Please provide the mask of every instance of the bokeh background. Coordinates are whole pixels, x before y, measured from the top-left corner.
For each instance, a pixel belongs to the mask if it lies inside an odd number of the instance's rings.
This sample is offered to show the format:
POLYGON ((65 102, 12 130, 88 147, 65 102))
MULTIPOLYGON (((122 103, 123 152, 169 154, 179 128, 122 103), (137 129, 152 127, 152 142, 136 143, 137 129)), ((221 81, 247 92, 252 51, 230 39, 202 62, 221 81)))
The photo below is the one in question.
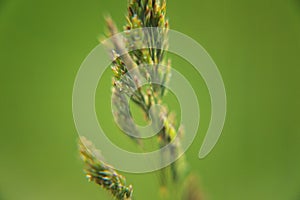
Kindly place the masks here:
MULTIPOLYGON (((202 191, 209 200, 300 200, 300 131, 299 124, 300 102, 300 0, 253 0, 249 1, 227 0, 184 0, 186 1, 168 1, 168 16, 172 28, 191 36, 207 50, 218 66, 223 77, 227 93, 228 107, 226 123, 220 140, 209 156, 202 160, 197 157, 210 117, 210 102, 206 87, 200 75, 197 75, 191 66, 183 60, 172 54, 173 66, 185 75, 190 81, 198 95, 201 108, 201 125, 196 139, 187 153, 190 168, 199 176, 202 191)), ((111 199, 107 193, 93 184, 87 182, 82 171, 82 163, 78 156, 77 143, 78 136, 72 119, 72 90, 74 79, 82 61, 98 43, 98 38, 104 31, 104 15, 110 14, 120 27, 125 23, 126 1, 114 0, 65 1, 49 0, 0 0, 0 134, 0 200, 52 200, 111 199)), ((110 137, 120 145, 130 143, 125 137, 119 136, 109 109, 111 77, 109 69, 99 84, 103 86, 97 93, 97 111, 100 123, 111 133, 110 137)), ((138 175, 134 174, 126 174, 128 182, 134 184, 136 199, 157 199, 159 187, 157 177, 152 173, 138 175)), ((169 109, 180 112, 175 100, 169 97, 169 109)))

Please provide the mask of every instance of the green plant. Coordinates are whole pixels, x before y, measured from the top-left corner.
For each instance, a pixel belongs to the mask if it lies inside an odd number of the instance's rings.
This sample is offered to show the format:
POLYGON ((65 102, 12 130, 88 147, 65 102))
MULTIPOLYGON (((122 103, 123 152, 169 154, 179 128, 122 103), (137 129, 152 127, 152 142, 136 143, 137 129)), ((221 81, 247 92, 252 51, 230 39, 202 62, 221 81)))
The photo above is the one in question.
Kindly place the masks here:
POLYGON ((123 200, 127 199, 131 199, 132 195, 132 185, 126 186, 126 181, 124 177, 120 175, 110 166, 104 163, 103 159, 99 159, 96 155, 101 156, 100 152, 95 149, 91 142, 87 140, 83 137, 81 137, 79 144, 80 151, 81 157, 85 164, 85 170, 87 179, 96 183, 107 190, 110 191, 113 196, 117 199, 123 200))
MULTIPOLYGON (((147 48, 140 47, 123 55, 120 55, 129 44, 123 41, 116 39, 112 40, 110 48, 113 53, 113 59, 111 67, 114 75, 113 80, 113 102, 118 122, 122 128, 136 135, 140 134, 132 121, 128 120, 128 117, 126 113, 130 113, 127 98, 134 102, 144 113, 146 121, 150 120, 151 115, 158 116, 154 126, 162 123, 162 127, 157 136, 157 147, 161 148, 168 144, 172 146, 168 152, 163 152, 162 158, 170 155, 176 157, 181 153, 180 140, 183 135, 183 130, 182 125, 176 130, 175 121, 175 115, 168 111, 167 107, 163 104, 163 98, 167 92, 164 86, 168 81, 170 77, 170 61, 165 59, 165 51, 161 49, 166 49, 168 44, 167 40, 168 24, 166 17, 166 0, 129 0, 127 23, 124 29, 130 30, 147 27, 157 27, 161 28, 159 34, 151 32, 146 36, 147 48), (147 80, 147 84, 142 87, 136 87, 139 80, 139 75, 147 80), (133 69, 137 69, 138 75, 133 77, 128 72, 133 69), (155 111, 151 110, 151 105, 160 105, 160 109, 155 111)), ((86 171, 88 178, 111 192, 116 199, 130 199, 132 194, 132 186, 125 186, 125 179, 102 161, 92 155, 90 148, 94 149, 90 145, 84 146, 81 142, 80 147, 82 157, 87 166, 86 171)), ((160 170, 161 196, 165 198, 172 196, 166 191, 173 189, 172 193, 178 195, 177 192, 180 187, 180 182, 186 178, 188 172, 184 155, 180 159, 173 163, 169 166, 160 170)), ((107 17, 108 38, 118 33, 117 27, 111 19, 107 17)), ((133 137, 139 146, 143 146, 142 141, 133 137)), ((195 199, 200 199, 199 195, 194 195, 195 199)), ((133 45, 139 45, 134 40, 133 45)), ((187 197, 184 199, 191 199, 187 197)))

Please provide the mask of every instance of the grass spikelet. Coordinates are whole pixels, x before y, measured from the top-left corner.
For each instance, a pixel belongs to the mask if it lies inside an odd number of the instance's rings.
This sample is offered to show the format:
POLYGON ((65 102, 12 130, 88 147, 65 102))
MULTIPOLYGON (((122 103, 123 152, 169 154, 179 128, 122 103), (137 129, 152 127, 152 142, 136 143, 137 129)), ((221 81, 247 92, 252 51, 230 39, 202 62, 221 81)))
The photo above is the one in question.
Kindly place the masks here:
POLYGON ((126 180, 123 176, 119 174, 110 166, 106 164, 97 157, 101 157, 99 151, 95 149, 91 142, 87 140, 83 137, 81 137, 79 143, 80 155, 85 164, 85 170, 86 176, 90 182, 94 182, 111 193, 113 197, 117 200, 132 200, 132 194, 133 190, 131 185, 126 186, 126 180))

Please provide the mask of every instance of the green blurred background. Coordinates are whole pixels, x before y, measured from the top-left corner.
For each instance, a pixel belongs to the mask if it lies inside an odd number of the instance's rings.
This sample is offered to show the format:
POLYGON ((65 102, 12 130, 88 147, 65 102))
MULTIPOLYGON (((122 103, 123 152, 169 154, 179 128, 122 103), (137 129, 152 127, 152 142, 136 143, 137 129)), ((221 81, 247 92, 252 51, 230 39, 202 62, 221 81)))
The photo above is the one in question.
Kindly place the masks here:
MULTIPOLYGON (((199 175, 202 190, 208 200, 300 200, 300 131, 299 124, 300 102, 300 0, 253 0, 249 1, 185 0, 185 1, 168 1, 168 16, 172 28, 191 36, 205 47, 218 66, 223 77, 227 93, 228 107, 226 123, 220 140, 209 156, 202 160, 197 157, 210 117, 209 98, 205 84, 188 63, 173 55, 173 66, 185 75, 190 81, 198 95, 201 108, 201 125, 197 138, 187 152, 187 157, 191 168, 199 175)), ((72 118, 72 89, 77 70, 85 57, 98 43, 97 39, 104 31, 103 15, 110 14, 120 27, 125 23, 126 6, 127 2, 123 0, 60 1, 54 0, 0 0, 0 110, 1 116, 0 137, 0 200, 111 199, 107 193, 91 183, 87 182, 82 171, 82 164, 78 155, 76 142, 78 138, 72 118)), ((118 134, 111 118, 110 104, 110 72, 109 69, 99 84, 103 86, 97 93, 97 109, 99 120, 108 130, 118 134)), ((157 199, 158 184, 156 176, 152 173, 138 175, 134 174, 126 174, 128 182, 132 183, 135 189, 134 193, 137 199, 157 199)), ((111 138, 122 146, 130 142, 126 137, 112 135, 111 138), (120 142, 119 137, 125 138, 120 142)), ((176 102, 169 97, 171 110, 180 112, 176 102)))

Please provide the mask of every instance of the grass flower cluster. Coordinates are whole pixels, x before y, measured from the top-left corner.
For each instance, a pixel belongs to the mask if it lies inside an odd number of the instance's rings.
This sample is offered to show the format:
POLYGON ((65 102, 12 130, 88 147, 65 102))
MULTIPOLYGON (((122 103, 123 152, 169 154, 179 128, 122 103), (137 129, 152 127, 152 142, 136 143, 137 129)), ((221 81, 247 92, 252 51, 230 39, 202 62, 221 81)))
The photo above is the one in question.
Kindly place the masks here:
MULTIPOLYGON (((126 18, 127 23, 124 27, 125 32, 126 31, 148 27, 156 27, 160 28, 158 34, 150 32, 145 35, 147 44, 141 44, 133 38, 126 40, 113 39, 112 43, 109 48, 112 60, 111 68, 113 73, 112 100, 115 110, 114 110, 117 121, 123 130, 131 133, 132 139, 142 146, 142 141, 137 137, 141 134, 138 130, 134 122, 127 117, 130 112, 128 98, 145 114, 145 119, 150 121, 151 114, 157 115, 157 121, 153 124, 163 124, 156 137, 156 142, 158 149, 168 145, 172 145, 170 149, 162 154, 162 160, 166 154, 176 157, 181 152, 180 145, 180 138, 183 137, 183 130, 182 125, 176 130, 174 115, 168 111, 167 107, 163 102, 163 97, 167 94, 164 86, 169 81, 171 74, 170 75, 171 62, 165 58, 165 50, 168 45, 168 40, 167 36, 169 24, 166 18, 166 0, 129 0, 128 5, 128 14, 126 18), (155 113, 151 113, 151 105, 160 105, 160 110, 155 113), (144 78, 147 84, 142 87, 138 87, 140 77, 144 78), (123 54, 131 45, 136 45, 133 51, 123 54), (133 69, 138 70, 138 75, 134 76, 128 72, 133 69)), ((87 166, 86 171, 88 178, 107 190, 117 199, 131 199, 132 193, 132 187, 125 184, 125 179, 102 161, 93 156, 89 148, 94 148, 90 145, 80 143, 80 149, 82 157, 87 166)), ((171 183, 174 187, 178 187, 178 183, 186 174, 186 165, 184 155, 181 158, 166 168, 160 170, 160 182, 163 193, 167 193, 167 184, 171 183)), ((117 27, 111 18, 106 18, 108 32, 106 36, 110 37, 118 33, 117 27)), ((163 194, 164 197, 169 196, 163 194)))
POLYGON ((85 164, 85 170, 87 179, 96 183, 105 189, 111 192, 112 196, 119 200, 131 200, 133 190, 131 185, 126 186, 126 179, 121 175, 116 172, 112 167, 108 165, 103 162, 104 159, 99 159, 101 156, 100 151, 96 150, 92 143, 81 136, 79 144, 80 152, 81 157, 85 164))

